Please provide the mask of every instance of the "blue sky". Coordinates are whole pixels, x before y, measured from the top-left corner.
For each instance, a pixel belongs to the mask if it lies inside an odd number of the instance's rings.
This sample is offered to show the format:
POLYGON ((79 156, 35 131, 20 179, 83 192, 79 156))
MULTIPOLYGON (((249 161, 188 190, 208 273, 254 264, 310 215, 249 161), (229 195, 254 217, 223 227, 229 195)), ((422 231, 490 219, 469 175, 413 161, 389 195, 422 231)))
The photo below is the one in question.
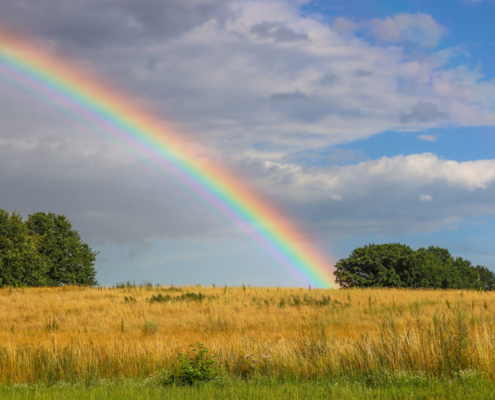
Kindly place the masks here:
MULTIPOLYGON (((0 0, 0 25, 32 40, 41 49, 66 59, 124 93, 151 112, 171 122, 202 149, 202 156, 214 158, 236 172, 251 186, 313 236, 316 244, 334 260, 347 256, 354 248, 370 243, 402 242, 414 248, 436 245, 495 271, 494 231, 495 223, 495 45, 494 32, 495 2, 490 0, 384 1, 300 1, 210 0, 178 1, 45 0, 37 2, 0 0)), ((96 265, 99 283, 107 285, 126 280, 187 284, 306 286, 310 282, 296 279, 228 219, 214 211, 196 192, 183 188, 161 171, 149 171, 147 163, 108 138, 95 126, 22 91, 5 77, 0 77, 0 207, 26 215, 41 210, 67 215, 86 241, 100 253, 96 265)))

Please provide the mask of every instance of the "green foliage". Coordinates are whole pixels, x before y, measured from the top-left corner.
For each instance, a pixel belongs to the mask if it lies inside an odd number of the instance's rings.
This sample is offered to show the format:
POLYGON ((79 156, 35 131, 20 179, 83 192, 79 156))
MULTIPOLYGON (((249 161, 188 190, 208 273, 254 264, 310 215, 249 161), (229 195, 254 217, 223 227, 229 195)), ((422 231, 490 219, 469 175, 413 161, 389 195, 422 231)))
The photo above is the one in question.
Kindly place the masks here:
POLYGON ((179 371, 171 374, 164 381, 164 385, 188 386, 192 386, 198 383, 211 381, 218 376, 223 369, 223 365, 213 356, 208 355, 208 349, 203 346, 203 344, 198 342, 195 349, 193 345, 189 345, 190 349, 186 354, 180 353, 176 361, 179 371))
POLYGON ((165 303, 174 300, 174 301, 201 302, 204 300, 210 300, 219 298, 214 296, 209 296, 202 293, 201 292, 197 293, 192 292, 188 292, 176 297, 173 297, 168 294, 166 295, 159 294, 157 295, 152 295, 150 299, 148 300, 151 304, 156 302, 161 303, 165 303))
POLYGON ((39 252, 47 262, 49 267, 48 276, 48 286, 59 286, 63 284, 96 285, 97 283, 95 279, 96 272, 93 266, 98 253, 93 251, 86 243, 83 243, 78 232, 72 228, 71 224, 65 216, 51 213, 38 212, 29 216, 26 225, 30 235, 37 238, 37 247, 39 252))
POLYGON ((47 277, 48 265, 46 260, 39 253, 38 248, 38 238, 28 235, 28 230, 20 215, 15 212, 11 214, 0 208, 0 286, 43 286, 47 284, 47 277))
POLYGON ((148 321, 150 320, 145 320, 143 327, 143 333, 146 335, 154 335, 158 331, 159 325, 157 321, 156 320, 148 321))
POLYGON ((495 274, 483 266, 477 265, 475 268, 479 275, 481 289, 484 290, 495 290, 495 274))
POLYGON ((414 251, 408 246, 397 243, 376 245, 372 244, 355 249, 348 258, 339 260, 335 266, 335 274, 337 282, 344 288, 359 287, 394 287, 417 288, 472 289, 494 290, 495 286, 495 274, 484 267, 480 266, 475 267, 468 261, 460 257, 454 258, 447 249, 432 246, 414 251))
POLYGON ((396 243, 392 244, 370 245, 355 249, 347 259, 342 259, 337 262, 335 274, 337 282, 343 287, 401 287, 405 285, 400 275, 411 269, 413 258, 414 260, 414 251, 408 246, 396 243))
POLYGON ((59 286, 65 284, 96 285, 94 264, 97 253, 92 251, 88 245, 82 242, 78 232, 73 229, 66 217, 53 214, 48 214, 41 212, 30 215, 25 223, 17 212, 11 213, 0 208, 0 287, 9 286, 59 286))

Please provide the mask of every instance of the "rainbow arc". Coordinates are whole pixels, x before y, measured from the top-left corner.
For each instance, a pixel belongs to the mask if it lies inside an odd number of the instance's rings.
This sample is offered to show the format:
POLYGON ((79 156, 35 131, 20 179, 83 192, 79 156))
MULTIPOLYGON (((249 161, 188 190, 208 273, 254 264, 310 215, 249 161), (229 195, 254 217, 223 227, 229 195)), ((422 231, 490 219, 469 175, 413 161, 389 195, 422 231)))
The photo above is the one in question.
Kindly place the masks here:
POLYGON ((220 164, 197 156, 194 144, 187 140, 185 136, 163 121, 155 117, 135 104, 127 97, 84 74, 67 61, 40 51, 27 41, 4 30, 0 35, 0 73, 38 96, 61 103, 68 109, 101 128, 135 152, 148 159, 191 188, 203 199, 226 215, 245 230, 271 254, 282 265, 303 283, 325 288, 336 287, 333 276, 333 263, 313 245, 308 235, 298 228, 283 214, 241 180, 220 164))

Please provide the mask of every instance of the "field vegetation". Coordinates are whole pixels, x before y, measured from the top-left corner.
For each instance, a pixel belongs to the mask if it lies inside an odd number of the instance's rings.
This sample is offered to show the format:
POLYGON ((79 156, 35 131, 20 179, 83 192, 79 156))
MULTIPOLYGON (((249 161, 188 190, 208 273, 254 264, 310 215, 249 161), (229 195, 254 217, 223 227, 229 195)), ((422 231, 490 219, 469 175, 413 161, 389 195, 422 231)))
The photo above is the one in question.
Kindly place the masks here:
POLYGON ((382 289, 316 290, 298 288, 202 287, 152 286, 149 282, 138 286, 128 283, 109 288, 71 287, 44 288, 0 288, 0 383, 5 385, 91 382, 103 379, 122 379, 156 377, 165 379, 179 370, 177 359, 180 353, 185 354, 199 343, 220 363, 225 374, 240 379, 266 377, 271 379, 307 381, 326 379, 355 379, 372 382, 392 382, 410 377, 422 380, 451 381, 463 376, 475 376, 488 382, 495 380, 495 293, 482 291, 382 289))

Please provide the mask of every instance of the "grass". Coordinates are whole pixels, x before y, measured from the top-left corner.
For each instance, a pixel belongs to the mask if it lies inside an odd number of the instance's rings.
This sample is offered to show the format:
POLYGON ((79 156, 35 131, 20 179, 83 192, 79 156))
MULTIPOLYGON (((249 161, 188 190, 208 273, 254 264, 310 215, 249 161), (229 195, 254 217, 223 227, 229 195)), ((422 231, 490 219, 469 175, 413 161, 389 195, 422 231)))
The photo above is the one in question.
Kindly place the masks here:
POLYGON ((392 382, 389 378, 376 376, 352 380, 341 378, 318 380, 288 380, 282 381, 268 377, 256 376, 247 381, 227 376, 213 382, 194 387, 166 387, 159 385, 155 379, 127 379, 123 380, 83 382, 75 384, 60 383, 52 386, 38 385, 4 386, 0 388, 0 398, 5 399, 31 399, 35 400, 48 399, 52 400, 63 399, 79 400, 96 399, 202 399, 340 399, 460 399, 495 399, 495 383, 470 372, 458 376, 452 380, 427 379, 423 376, 416 376, 412 374, 403 374, 392 382))
POLYGON ((142 286, 128 283, 112 288, 82 288, 74 287, 19 289, 0 289, 0 385, 70 383, 106 379, 145 379, 164 370, 175 371, 177 355, 187 351, 189 345, 200 342, 223 364, 231 376, 249 380, 258 377, 295 382, 318 381, 338 377, 345 377, 357 382, 366 390, 383 390, 369 386, 361 379, 372 376, 389 376, 394 383, 403 373, 423 377, 430 382, 455 382, 460 373, 468 371, 489 384, 495 381, 495 293, 453 290, 325 290, 294 288, 226 287, 155 287, 149 283, 142 286))

